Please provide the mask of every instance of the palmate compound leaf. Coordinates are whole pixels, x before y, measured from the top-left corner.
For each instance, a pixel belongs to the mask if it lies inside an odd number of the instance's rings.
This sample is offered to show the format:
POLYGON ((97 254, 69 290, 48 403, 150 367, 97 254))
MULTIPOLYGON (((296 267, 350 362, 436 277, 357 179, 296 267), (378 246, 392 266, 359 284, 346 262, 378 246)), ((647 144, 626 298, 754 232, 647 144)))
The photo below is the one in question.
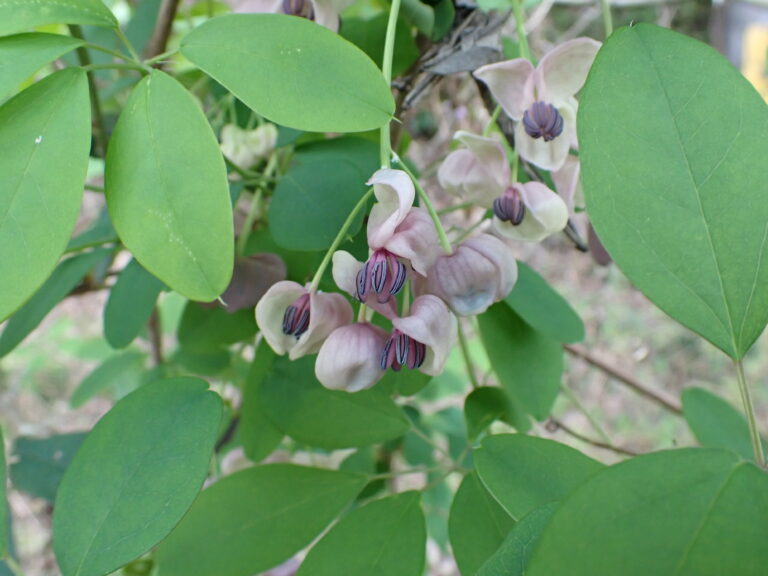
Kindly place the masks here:
POLYGON ((156 558, 162 576, 251 576, 278 565, 306 546, 351 503, 367 482, 364 475, 285 464, 268 464, 246 469, 226 477, 204 490, 180 524, 157 549, 156 558))
POLYGON ((121 240, 145 268, 175 291, 192 300, 214 301, 226 288, 231 278, 234 256, 232 211, 224 161, 212 130, 194 98, 175 80, 163 72, 154 71, 136 85, 119 119, 109 145, 105 173, 106 197, 110 215, 121 240))
POLYGON ((768 474, 732 453, 713 449, 686 449, 653 453, 631 459, 598 472, 565 498, 542 535, 528 567, 527 576, 631 576, 666 575, 675 576, 763 576, 768 565, 768 522, 768 474))
POLYGON ((0 107, 0 319, 4 319, 22 305, 42 284, 51 273, 65 249, 78 215, 88 163, 90 140, 90 108, 86 75, 84 70, 69 68, 55 73, 20 93, 0 107))
POLYGON ((642 24, 617 30, 599 52, 581 96, 578 123, 583 183, 590 217, 605 247, 633 284, 665 312, 734 358, 742 358, 768 322, 768 256, 768 202, 765 197, 765 183, 768 179, 768 107, 752 86, 715 50, 695 40, 656 26, 642 24))
POLYGON ((166 536, 180 520, 195 499, 207 474, 209 462, 218 433, 222 410, 220 397, 209 390, 204 381, 191 377, 156 381, 137 390, 120 401, 97 423, 84 442, 66 472, 57 492, 53 524, 54 548, 63 576, 101 576, 113 571, 144 553, 166 536))
POLYGON ((0 0, 0 36, 17 32, 24 32, 37 27, 49 24, 75 24, 108 27, 116 27, 118 23, 115 17, 101 0, 0 0))
POLYGON ((394 102, 389 88, 376 64, 361 50, 335 33, 303 18, 277 14, 236 14, 214 18, 197 28, 182 40, 181 49, 184 56, 227 88, 254 111, 283 126, 314 132, 359 132, 378 128, 389 122, 394 112, 394 102))

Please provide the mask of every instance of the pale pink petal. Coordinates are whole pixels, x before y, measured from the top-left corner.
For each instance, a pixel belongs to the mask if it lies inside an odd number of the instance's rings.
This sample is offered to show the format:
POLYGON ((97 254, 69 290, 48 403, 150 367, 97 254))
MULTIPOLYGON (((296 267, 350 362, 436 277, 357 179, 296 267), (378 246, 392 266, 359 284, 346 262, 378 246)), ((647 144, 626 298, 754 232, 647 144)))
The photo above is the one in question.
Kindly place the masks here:
POLYGON ((335 32, 338 32, 339 22, 339 9, 331 0, 310 0, 314 9, 314 20, 319 24, 335 32))
POLYGON ((283 334, 283 319, 286 309, 301 296, 307 293, 307 289, 293 281, 281 281, 273 285, 264 295, 256 306, 255 315, 257 324, 268 344, 277 354, 282 355, 295 346, 297 341, 295 336, 283 334))
POLYGON ((419 369, 423 373, 434 376, 442 371, 449 354, 456 340, 457 320, 442 300, 434 295, 424 295, 416 298, 412 304, 409 316, 391 320, 394 328, 426 346, 425 360, 419 369))
POLYGON ((570 213, 573 213, 576 208, 582 209, 584 206, 584 201, 580 178, 580 163, 577 157, 572 156, 568 156, 562 167, 558 170, 550 173, 557 192, 563 199, 570 213))
POLYGON ((385 373, 381 366, 381 354, 389 334, 382 329, 367 323, 357 323, 341 327, 332 332, 321 347, 315 365, 315 373, 319 381, 327 388, 352 392, 372 387, 385 373))
POLYGON ((600 47, 601 43, 589 38, 578 38, 563 43, 544 56, 539 63, 535 75, 535 82, 538 93, 538 99, 554 105, 558 107, 582 88, 586 80, 589 70, 600 47))
POLYGON ((283 13, 282 4, 283 6, 283 0, 233 0, 231 3, 233 12, 238 13, 283 13))
POLYGON ((429 214, 423 208, 411 208, 408 214, 383 247, 390 252, 402 258, 409 260, 414 270, 421 274, 425 274, 440 254, 441 250, 435 226, 429 214))
MULTIPOLYGON (((350 253, 343 251, 337 251, 333 254, 332 261, 332 274, 335 282, 338 287, 353 297, 357 298, 356 282, 358 273, 362 268, 364 263, 359 262, 350 253)), ((389 302, 381 304, 375 298, 371 298, 365 305, 387 318, 392 318, 397 315, 396 308, 397 302, 393 297, 389 302)))
POLYGON ((522 122, 515 124, 515 140, 520 156, 526 160, 545 170, 558 170, 563 164, 568 154, 575 130, 575 113, 571 107, 566 104, 558 109, 564 120, 563 132, 551 141, 547 142, 542 138, 535 139, 527 134, 522 122))
POLYGON ((486 65, 476 70, 473 75, 487 86, 493 96, 509 117, 515 120, 522 119, 524 111, 534 102, 534 69, 529 60, 522 58, 486 65))
POLYGON ((289 359, 294 360, 308 354, 316 353, 330 333, 337 328, 351 323, 353 319, 353 312, 351 306, 345 297, 336 293, 318 293, 310 293, 310 321, 307 330, 289 351, 289 359))
POLYGON ((504 236, 512 239, 533 242, 539 242, 548 236, 565 228, 568 220, 568 210, 562 198, 544 185, 538 182, 530 182, 516 185, 521 195, 526 209, 524 218, 520 224, 515 226, 510 222, 503 222, 494 216, 493 223, 497 231, 504 236))
POLYGON ((372 209, 369 217, 367 233, 369 246, 375 250, 383 247, 390 238, 399 224, 404 220, 415 200, 415 188, 408 174, 403 171, 391 169, 379 169, 366 184, 373 186, 377 202, 372 209))

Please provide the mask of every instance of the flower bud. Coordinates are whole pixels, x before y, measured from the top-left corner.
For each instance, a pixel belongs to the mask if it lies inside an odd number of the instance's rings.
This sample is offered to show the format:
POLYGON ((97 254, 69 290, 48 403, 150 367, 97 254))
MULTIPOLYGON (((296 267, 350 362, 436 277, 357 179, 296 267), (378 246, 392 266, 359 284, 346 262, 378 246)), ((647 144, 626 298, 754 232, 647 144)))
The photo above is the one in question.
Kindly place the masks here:
POLYGON ((506 297, 512 289, 517 278, 517 266, 510 249, 502 240, 488 234, 483 234, 464 241, 452 254, 440 257, 429 272, 423 290, 439 297, 445 301, 454 313, 460 316, 470 316, 482 313, 492 304, 506 297))
POLYGON ((267 123, 250 131, 245 130, 236 125, 230 124, 224 126, 221 131, 221 149, 224 155, 239 167, 248 168, 254 165, 257 161, 270 155, 275 148, 278 134, 275 125, 267 123))
POLYGON ((282 281, 273 285, 261 299, 256 307, 256 321, 264 337, 275 352, 281 355, 288 352, 290 359, 294 360, 304 355, 317 352, 325 339, 336 328, 351 323, 353 316, 352 309, 348 301, 340 294, 320 293, 310 292, 299 284, 289 281, 282 281))
POLYGON ((353 392, 372 387, 385 373, 380 364, 381 351, 387 340, 387 331, 368 323, 356 323, 338 328, 331 333, 320 349, 315 366, 315 373, 319 381, 327 388, 353 392))

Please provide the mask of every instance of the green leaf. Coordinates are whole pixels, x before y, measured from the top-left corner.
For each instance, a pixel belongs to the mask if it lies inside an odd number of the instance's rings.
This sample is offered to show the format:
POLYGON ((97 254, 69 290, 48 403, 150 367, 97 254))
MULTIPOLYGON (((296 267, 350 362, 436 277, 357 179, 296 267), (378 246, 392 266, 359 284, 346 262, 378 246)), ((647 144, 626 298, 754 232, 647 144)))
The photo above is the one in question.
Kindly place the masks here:
POLYGON ((683 413, 684 417, 694 435, 700 444, 705 447, 729 449, 735 452, 748 460, 754 460, 754 454, 748 425, 742 413, 720 397, 706 390, 699 388, 688 388, 682 393, 683 413))
POLYGON ((506 422, 521 432, 527 432, 531 427, 530 419, 513 404, 502 388, 485 386, 475 389, 467 396, 464 406, 464 413, 467 431, 467 438, 472 442, 489 427, 491 423, 497 420, 506 422))
POLYGON ((99 0, 5 0, 0 3, 0 35, 5 35, 17 32, 21 32, 49 24, 70 24, 89 25, 107 27, 117 27, 117 20, 108 8, 99 0))
POLYGON ((78 408, 108 387, 114 388, 117 384, 123 383, 134 387, 138 384, 147 356, 143 351, 131 350, 110 357, 86 376, 75 390, 70 399, 70 407, 78 408))
POLYGON ((764 185, 768 178, 768 138, 768 107, 746 78, 710 46, 665 29, 642 24, 616 31, 601 49, 593 66, 579 106, 579 137, 583 184, 591 220, 604 246, 632 283, 665 312, 734 358, 742 358, 768 322, 768 300, 759 296, 768 292, 768 203, 764 201, 764 185))
POLYGON ((29 33, 0 38, 0 60, 3 64, 0 68, 0 100, 4 99, 17 89, 19 85, 48 63, 60 57, 83 44, 83 41, 68 36, 39 33, 29 33))
POLYGON ((561 504, 541 538, 526 573, 531 576, 646 576, 650 574, 685 576, 758 576, 764 574, 768 559, 768 524, 764 521, 768 514, 768 476, 752 464, 743 461, 733 453, 714 450, 688 449, 644 455, 605 469, 580 487, 561 504))
POLYGON ((219 17, 208 21, 186 36, 181 43, 182 54, 228 89, 253 110, 277 124, 301 130, 316 132, 357 132, 375 129, 388 123, 394 112, 394 101, 379 69, 362 51, 335 33, 306 19, 277 14, 238 14, 219 17))
POLYGON ((402 370, 397 372, 389 370, 379 382, 377 386, 379 389, 387 391, 390 395, 409 396, 415 395, 426 387, 434 378, 417 370, 402 370))
POLYGON ((207 475, 209 462, 217 436, 222 410, 220 396, 208 390, 208 384, 192 377, 157 381, 139 389, 123 399, 93 428, 67 470, 57 493, 53 523, 54 550, 63 576, 100 576, 116 569, 144 553, 166 536, 180 520, 195 499, 207 475))
POLYGON ((126 246, 146 269, 174 290, 192 300, 213 301, 225 290, 231 278, 234 260, 232 211, 224 161, 211 128, 194 98, 174 79, 159 71, 154 71, 135 87, 116 125, 107 156, 105 178, 107 203, 114 226, 126 246))
POLYGON ((268 374, 273 362, 278 357, 264 341, 257 348, 244 388, 240 423, 238 429, 239 438, 242 443, 246 456, 254 462, 259 462, 272 453, 282 440, 284 435, 264 414, 259 394, 261 383, 268 374))
POLYGON ((14 460, 10 470, 11 480, 14 487, 34 497, 44 499, 53 502, 59 485, 66 470, 86 436, 83 432, 53 436, 45 438, 17 437, 14 448, 14 460))
MULTIPOLYGON (((357 18, 344 18, 343 25, 340 30, 340 35, 360 48, 377 64, 382 64, 388 18, 388 13, 381 13, 369 19, 357 18)), ((399 19, 396 28, 392 66, 392 76, 397 77, 406 71, 419 56, 419 51, 409 25, 403 19, 399 19)))
POLYGON ((494 370, 502 387, 506 390, 513 402, 519 405, 521 410, 539 420, 545 419, 549 414, 560 389, 563 366, 563 353, 560 343, 533 329, 502 301, 494 305, 485 313, 478 317, 481 337, 494 370))
MULTIPOLYGON (((366 183, 378 166, 378 145, 372 141, 351 137, 324 141, 304 147, 297 152, 290 167, 277 184, 269 210, 270 228, 275 242, 282 247, 294 250, 325 250, 332 244, 339 230, 353 208, 368 189, 366 183)), ((362 210, 349 229, 349 235, 354 236, 360 228, 364 215, 362 210)))
POLYGON ((107 249, 98 249, 90 252, 79 254, 61 262, 50 277, 35 295, 8 321, 0 338, 0 357, 5 356, 27 337, 40 323, 51 310, 76 287, 86 274, 98 263, 111 255, 111 251, 107 249))
POLYGON ((232 313, 217 305, 209 307, 192 302, 188 302, 182 315, 178 330, 178 340, 182 348, 189 352, 206 352, 216 348, 230 345, 245 340, 250 340, 254 337, 258 330, 255 320, 253 309, 245 309, 232 313))
POLYGON ((561 500, 583 481, 601 469, 603 465, 572 448, 551 440, 517 434, 506 434, 487 437, 474 454, 474 462, 480 478, 485 486, 514 519, 519 520, 533 509, 550 502, 561 500))
POLYGON ((5 452, 5 446, 2 429, 0 426, 0 558, 5 557, 8 553, 10 535, 8 530, 9 524, 9 513, 6 490, 7 482, 7 470, 5 452))
POLYGON ((481 569, 477 572, 477 576, 524 576, 536 545, 541 535, 559 506, 559 502, 553 502, 534 509, 518 522, 498 549, 483 565, 481 569))
POLYGON ((424 570, 427 534, 424 515, 420 505, 420 492, 409 491, 374 501, 352 512, 332 528, 311 550, 298 571, 297 576, 337 576, 341 574, 387 576, 421 576, 424 570))
POLYGON ((305 357, 293 362, 284 357, 279 357, 274 361, 260 387, 259 394, 264 412, 275 425, 287 435, 308 445, 331 449, 358 447, 391 440, 404 434, 410 427, 409 421, 389 397, 375 388, 353 393, 325 389, 314 376, 314 357, 305 357))
POLYGON ((518 262, 518 276, 517 281, 512 291, 507 297, 505 301, 522 319, 534 329, 559 342, 570 343, 582 341, 585 335, 583 323, 578 315, 564 298, 550 286, 548 282, 535 271, 523 262, 518 262))
POLYGON ((19 94, 0 107, 0 279, 0 319, 5 319, 28 299, 50 275, 67 244, 78 215, 88 163, 91 130, 87 79, 84 70, 71 68, 53 74, 19 94))
POLYGON ((465 477, 456 493, 451 507, 448 526, 451 544, 457 564, 462 575, 472 576, 499 547, 515 524, 515 520, 497 503, 480 481, 476 473, 472 472, 465 477))
POLYGON ((203 492, 177 528, 157 549, 156 560, 164 576, 247 576, 264 571, 286 560, 310 543, 320 532, 350 504, 366 482, 366 476, 335 471, 310 468, 288 464, 271 464, 246 469, 224 478, 203 492))

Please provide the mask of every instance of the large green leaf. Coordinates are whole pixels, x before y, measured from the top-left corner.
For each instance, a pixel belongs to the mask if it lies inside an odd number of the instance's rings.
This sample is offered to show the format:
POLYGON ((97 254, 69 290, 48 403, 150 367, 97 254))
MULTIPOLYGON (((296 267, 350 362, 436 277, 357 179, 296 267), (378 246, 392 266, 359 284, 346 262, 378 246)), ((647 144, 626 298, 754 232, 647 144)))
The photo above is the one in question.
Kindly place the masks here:
POLYGON ((535 508, 547 503, 563 499, 575 487, 601 469, 603 465, 572 448, 551 440, 516 434, 505 434, 488 437, 474 453, 474 462, 480 478, 489 491, 509 513, 514 519, 520 519, 535 508))
POLYGON ((480 334, 492 366, 499 380, 500 385, 505 389, 513 401, 525 412, 538 420, 544 420, 549 414, 560 389, 563 366, 563 352, 560 343, 530 327, 504 301, 494 305, 485 313, 478 317, 480 329, 480 334))
POLYGON ((286 560, 308 544, 353 501, 366 482, 366 476, 336 471, 309 468, 287 464, 271 464, 246 469, 224 478, 203 492, 177 528, 157 549, 156 558, 163 576, 250 576, 268 569, 286 560))
POLYGON ((111 251, 107 249, 98 249, 91 252, 80 254, 62 261, 50 277, 31 299, 8 321, 0 338, 0 357, 5 356, 27 337, 53 308, 74 289, 87 273, 99 262, 110 255, 111 251))
POLYGON ((125 397, 93 428, 67 470, 57 493, 53 523, 54 550, 63 576, 99 576, 111 572, 144 553, 166 536, 181 519, 197 495, 207 474, 209 462, 217 436, 222 409, 220 397, 209 390, 205 382, 190 377, 155 381, 125 397))
POLYGON ((525 576, 527 567, 538 540, 554 514, 560 503, 552 502, 533 510, 518 522, 498 549, 483 565, 476 576, 525 576))
POLYGON ((374 388, 355 393, 325 389, 314 376, 314 357, 305 357, 293 362, 284 357, 278 357, 272 364, 259 389, 260 400, 265 414, 283 432, 296 440, 314 446, 331 449, 357 447, 387 441, 403 435, 410 426, 409 421, 389 397, 374 388))
POLYGON ((178 342, 186 351, 203 353, 223 346, 227 346, 245 340, 252 340, 258 330, 255 320, 253 309, 243 309, 233 313, 217 305, 212 307, 202 305, 192 302, 188 302, 184 309, 178 329, 178 342))
POLYGON ((144 352, 136 350, 129 350, 110 357, 88 374, 80 383, 73 393, 70 399, 70 405, 74 408, 78 408, 100 393, 106 388, 114 388, 120 384, 134 387, 138 386, 147 356, 144 352))
POLYGON ((378 128, 389 122, 394 110, 394 101, 380 71, 365 53, 338 35, 305 19, 279 14, 238 14, 219 17, 207 22, 182 39, 181 50, 187 58, 230 90, 249 107, 272 121, 287 127, 316 132, 359 132, 378 128))
POLYGON ((0 35, 26 31, 41 26, 51 24, 76 24, 109 27, 114 27, 118 25, 117 20, 107 7, 99 0, 6 0, 0 3, 0 35))
POLYGON ((494 421, 499 420, 507 423, 524 433, 530 429, 531 425, 529 417, 521 412, 510 399, 505 391, 498 387, 482 386, 475 389, 466 397, 464 405, 464 415, 466 423, 467 437, 470 441, 476 440, 494 421))
POLYGON ((5 98, 14 91, 21 83, 47 64, 83 44, 83 41, 68 36, 39 33, 29 33, 0 38, 0 101, 5 98))
POLYGON ((272 365, 277 356, 267 344, 263 341, 258 347, 244 386, 238 435, 246 455, 252 461, 259 462, 268 456, 280 443, 284 436, 283 432, 276 428, 272 421, 267 418, 262 409, 259 391, 262 382, 269 372, 272 365))
POLYGON ((375 576, 421 576, 424 570, 427 534, 424 516, 420 504, 420 492, 405 492, 374 501, 354 511, 344 518, 312 548, 296 576, 337 576, 341 574, 375 576))
POLYGON ((550 286, 548 282, 535 271, 523 262, 518 262, 518 276, 517 281, 512 291, 504 301, 524 320, 536 330, 559 342, 571 343, 580 341, 584 339, 584 326, 579 316, 564 298, 550 286))
POLYGON ((642 24, 616 31, 601 49, 593 66, 579 105, 579 137, 583 184, 590 216, 603 244, 630 280, 664 311, 736 359, 743 356, 768 322, 768 300, 760 296, 768 291, 768 258, 764 255, 768 233, 768 204, 763 193, 768 176, 768 107, 748 81, 715 50, 699 42, 663 28, 642 24))
POLYGON ((23 491, 32 496, 53 502, 59 485, 66 470, 86 436, 83 432, 53 436, 45 438, 18 437, 15 442, 13 454, 14 461, 10 469, 11 480, 14 488, 23 491))
POLYGON ((5 446, 2 428, 0 428, 0 558, 4 557, 8 554, 9 532, 8 528, 9 524, 9 514, 6 491, 7 481, 7 473, 5 451, 5 446))
POLYGON ((462 575, 467 576, 474 576, 477 571, 502 543, 515 524, 515 520, 508 514, 488 492, 479 479, 476 473, 472 472, 465 477, 456 493, 451 507, 448 526, 451 544, 455 559, 462 575))
POLYGON ((79 69, 65 69, 46 78, 16 96, 0 107, 0 279, 0 319, 5 319, 31 296, 51 273, 65 249, 78 215, 88 163, 90 140, 90 120, 88 86, 85 72, 79 69))
MULTIPOLYGON (((330 246, 350 212, 367 190, 366 182, 379 166, 378 145, 371 141, 360 138, 349 137, 323 141, 300 149, 294 157, 291 166, 278 182, 269 210, 270 228, 275 242, 282 247, 294 250, 324 250, 330 246)), ((349 235, 354 236, 360 228, 364 214, 360 212, 350 228, 349 235)))
POLYGON ((768 563, 768 522, 768 477, 766 473, 732 453, 716 450, 689 449, 644 455, 606 469, 592 477, 563 502, 541 537, 526 574, 532 576, 644 576, 650 575, 701 576, 759 576, 765 574, 768 563))
MULTIPOLYGON (((384 12, 368 19, 356 18, 345 18, 340 31, 340 35, 360 48, 377 64, 382 64, 388 20, 388 14, 384 12)), ((420 53, 413 36, 411 28, 405 20, 401 18, 397 22, 392 64, 392 77, 397 77, 404 73, 416 61, 420 53)))
POLYGON ((132 259, 125 267, 112 288, 104 310, 104 334, 107 341, 113 348, 122 348, 128 346, 138 335, 148 322, 153 311, 158 297, 164 286, 162 282, 143 268, 136 259, 132 259))
POLYGON ((706 390, 699 388, 688 388, 682 393, 683 414, 688 425, 698 441, 704 447, 729 449, 737 453, 747 460, 754 460, 754 454, 748 425, 742 413, 720 397, 706 390))
POLYGON ((174 78, 155 70, 135 87, 123 110, 110 142, 106 165, 106 194, 110 215, 120 238, 144 267, 174 290, 192 300, 213 301, 226 289, 232 274, 234 255, 232 212, 224 162, 212 130, 194 98, 174 78))

